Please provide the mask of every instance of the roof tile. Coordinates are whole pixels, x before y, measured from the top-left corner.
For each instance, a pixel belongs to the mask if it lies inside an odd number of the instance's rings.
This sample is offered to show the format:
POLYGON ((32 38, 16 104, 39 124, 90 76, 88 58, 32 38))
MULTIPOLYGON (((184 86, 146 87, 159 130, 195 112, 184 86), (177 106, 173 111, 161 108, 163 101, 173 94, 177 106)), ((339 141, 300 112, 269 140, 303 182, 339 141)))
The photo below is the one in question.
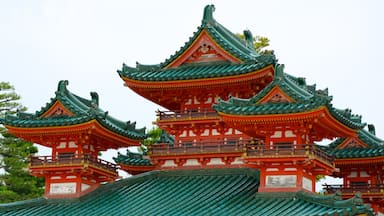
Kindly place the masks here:
POLYGON ((258 193, 259 175, 256 170, 242 168, 232 169, 184 170, 170 171, 153 171, 101 186, 100 188, 78 199, 51 200, 41 199, 0 205, 0 213, 7 216, 16 215, 40 215, 44 214, 59 215, 329 215, 335 213, 335 215, 366 213, 368 215, 373 215, 372 210, 364 205, 357 205, 355 200, 337 201, 334 196, 320 196, 303 192, 291 193, 258 193))

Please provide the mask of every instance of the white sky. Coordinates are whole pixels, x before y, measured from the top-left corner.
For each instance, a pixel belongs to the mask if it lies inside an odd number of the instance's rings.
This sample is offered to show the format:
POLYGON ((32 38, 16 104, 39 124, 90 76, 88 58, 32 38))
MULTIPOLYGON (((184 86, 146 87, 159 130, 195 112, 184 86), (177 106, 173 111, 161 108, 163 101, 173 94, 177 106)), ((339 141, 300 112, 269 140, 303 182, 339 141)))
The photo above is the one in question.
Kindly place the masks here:
POLYGON ((174 1, 166 0, 118 1, 78 0, 34 1, 24 0, 12 1, 0 0, 0 80, 10 82, 22 97, 22 103, 33 113, 53 97, 59 80, 65 79, 69 80, 68 88, 79 96, 90 98, 89 91, 96 91, 99 95, 101 108, 109 111, 109 114, 121 120, 137 121, 137 126, 150 128, 155 116, 155 111, 159 106, 145 100, 124 86, 116 71, 121 68, 123 62, 131 66, 137 61, 144 64, 156 64, 161 62, 180 48, 197 29, 201 22, 204 6, 213 3, 216 8, 214 15, 216 20, 233 32, 241 32, 245 29, 251 30, 254 34, 268 37, 280 63, 286 64, 285 71, 293 75, 306 77, 308 84, 316 83, 318 88, 329 88, 330 94, 334 96, 333 104, 338 108, 351 108, 353 113, 362 114, 364 122, 376 124, 376 136, 384 138, 384 124, 383 99, 384 85, 382 64, 384 45, 384 32, 383 28, 384 14, 384 1, 364 0, 313 0, 229 1, 174 1))

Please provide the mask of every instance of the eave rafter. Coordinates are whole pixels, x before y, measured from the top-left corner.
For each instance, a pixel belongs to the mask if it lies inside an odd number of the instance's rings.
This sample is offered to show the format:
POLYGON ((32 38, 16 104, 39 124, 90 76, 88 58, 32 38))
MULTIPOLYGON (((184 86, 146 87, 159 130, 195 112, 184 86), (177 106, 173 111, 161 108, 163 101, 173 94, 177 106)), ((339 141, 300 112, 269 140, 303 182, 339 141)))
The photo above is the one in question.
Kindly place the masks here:
POLYGON ((123 147, 136 146, 140 146, 139 141, 128 138, 116 133, 110 131, 104 127, 96 120, 92 120, 90 121, 75 125, 63 126, 41 127, 35 127, 23 128, 10 126, 6 126, 9 132, 22 138, 28 141, 38 143, 44 145, 44 141, 49 141, 55 140, 55 136, 59 141, 64 137, 76 137, 77 135, 80 137, 84 136, 84 139, 90 139, 90 137, 96 137, 108 143, 115 148, 123 147))
POLYGON ((372 165, 384 165, 384 156, 376 156, 378 157, 374 157, 362 158, 361 157, 355 158, 335 159, 335 165, 338 167, 355 167, 356 165, 360 166, 365 165, 371 166, 372 165))
POLYGON ((320 108, 306 112, 297 113, 281 114, 252 115, 236 115, 219 112, 219 115, 222 117, 223 121, 232 125, 239 130, 247 134, 254 134, 259 126, 263 127, 267 125, 276 126, 282 126, 295 124, 302 125, 305 121, 305 127, 311 128, 316 127, 326 132, 330 135, 336 137, 356 136, 356 130, 350 128, 342 124, 334 118, 332 116, 328 111, 326 107, 322 106, 320 108))
POLYGON ((164 90, 173 89, 177 89, 177 90, 185 88, 191 88, 218 87, 239 84, 252 80, 266 78, 272 80, 274 73, 274 68, 272 64, 262 69, 251 72, 245 74, 228 76, 222 77, 209 78, 197 79, 181 80, 167 81, 145 81, 129 79, 127 76, 122 78, 125 82, 127 86, 131 88, 146 89, 166 89, 164 90))
POLYGON ((223 96, 228 96, 228 89, 232 89, 239 97, 249 97, 257 93, 273 80, 274 72, 274 67, 271 65, 259 70, 244 74, 224 77, 185 80, 169 81, 142 81, 130 79, 126 77, 122 77, 126 86, 130 88, 138 94, 152 101, 153 102, 169 109, 180 109, 179 104, 189 97, 205 95, 208 93, 223 96))

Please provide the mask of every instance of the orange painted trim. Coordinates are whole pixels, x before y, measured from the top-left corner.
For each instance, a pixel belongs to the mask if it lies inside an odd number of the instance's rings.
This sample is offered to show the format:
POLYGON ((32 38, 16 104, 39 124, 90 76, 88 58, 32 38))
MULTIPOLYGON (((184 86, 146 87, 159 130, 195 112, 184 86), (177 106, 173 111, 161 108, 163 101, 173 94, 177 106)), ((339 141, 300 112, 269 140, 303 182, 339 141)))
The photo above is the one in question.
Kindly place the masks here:
POLYGON ((47 117, 52 116, 57 108, 61 108, 63 110, 63 114, 70 116, 74 116, 74 113, 67 109, 60 101, 56 101, 48 110, 38 117, 43 117, 43 118, 47 117))
POLYGON ((376 157, 360 158, 353 158, 339 159, 335 159, 334 163, 335 163, 336 167, 338 165, 344 165, 357 164, 361 165, 362 164, 371 164, 375 163, 382 164, 384 163, 384 156, 380 156, 376 157))
POLYGON ((53 172, 53 173, 61 171, 65 171, 71 173, 76 173, 78 172, 91 174, 95 175, 97 172, 98 176, 105 176, 110 178, 119 176, 118 175, 118 173, 107 169, 103 169, 94 165, 88 163, 81 162, 72 164, 52 165, 30 166, 29 169, 32 175, 39 176, 46 176, 47 171, 48 172, 53 172))
POLYGON ((91 134, 96 128, 96 131, 112 139, 112 140, 120 142, 126 144, 125 146, 140 146, 139 140, 134 140, 113 132, 102 126, 97 120, 93 119, 93 120, 76 125, 66 126, 41 127, 33 128, 22 128, 10 126, 5 126, 11 134, 17 134, 24 135, 23 138, 26 139, 26 136, 34 136, 38 135, 43 136, 43 135, 48 136, 62 134, 76 134, 87 131, 91 131, 91 134))
POLYGON ((276 94, 280 94, 284 96, 288 101, 288 102, 293 103, 291 102, 296 102, 295 100, 288 95, 283 91, 282 91, 280 87, 276 86, 269 92, 269 93, 259 100, 256 104, 259 104, 268 103, 269 100, 276 94))
POLYGON ((354 129, 350 128, 347 126, 338 121, 337 119, 332 116, 328 109, 324 106, 323 109, 328 118, 331 122, 334 125, 341 129, 346 131, 351 137, 357 137, 357 133, 358 129, 354 129))
POLYGON ((206 158, 211 158, 230 157, 241 157, 243 156, 243 152, 221 152, 223 153, 218 152, 212 153, 213 152, 209 152, 205 153, 201 153, 191 154, 192 153, 185 154, 180 154, 182 153, 176 154, 152 154, 150 155, 151 159, 155 161, 158 160, 163 160, 182 159, 200 159, 201 157, 206 158))
POLYGON ((202 87, 207 86, 211 87, 213 85, 225 85, 242 82, 250 80, 253 80, 268 76, 272 77, 274 74, 274 68, 273 64, 263 68, 259 70, 244 74, 238 75, 234 75, 222 77, 209 78, 193 79, 189 80, 167 81, 142 81, 130 79, 126 77, 122 77, 128 87, 134 88, 147 89, 162 89, 177 88, 198 87, 202 87))
POLYGON ((222 112, 218 112, 219 115, 225 118, 233 121, 235 120, 244 122, 249 123, 256 121, 260 121, 264 122, 271 121, 273 122, 290 120, 294 120, 311 119, 315 117, 319 117, 325 107, 323 106, 321 107, 310 111, 297 113, 281 114, 275 114, 253 115, 243 115, 227 114, 222 112))
POLYGON ((320 117, 322 112, 322 108, 311 111, 299 113, 281 114, 254 115, 245 116, 239 115, 230 114, 226 114, 222 112, 218 112, 219 116, 221 116, 223 121, 226 122, 232 122, 232 124, 236 124, 235 128, 240 128, 242 124, 243 125, 247 125, 251 124, 255 126, 260 125, 266 125, 283 123, 290 122, 300 122, 304 120, 312 120, 320 117))
POLYGON ((200 124, 204 123, 211 124, 215 124, 220 121, 220 117, 218 116, 216 117, 209 117, 203 118, 205 117, 199 118, 188 118, 172 119, 168 119, 164 120, 158 119, 154 122, 157 124, 172 124, 179 125, 177 124, 184 125, 190 125, 191 123, 200 124))
POLYGON ((154 170, 156 167, 155 165, 151 166, 136 166, 132 165, 118 164, 120 165, 120 169, 121 169, 128 172, 145 172, 154 170))
POLYGON ((284 122, 291 121, 289 122, 295 121, 299 121, 306 120, 310 119, 316 121, 315 118, 318 121, 325 118, 328 123, 332 125, 349 135, 355 137, 358 129, 352 129, 348 127, 341 123, 333 117, 325 106, 322 106, 317 109, 305 112, 284 114, 276 114, 256 115, 252 115, 248 116, 244 115, 240 115, 226 114, 222 112, 217 112, 222 118, 224 122, 237 122, 249 124, 253 124, 258 123, 267 124, 284 122))
POLYGON ((242 61, 228 52, 219 45, 206 31, 207 30, 203 30, 186 50, 174 60, 166 66, 163 68, 170 68, 177 67, 186 61, 192 54, 192 53, 196 51, 200 46, 199 42, 200 42, 205 39, 212 43, 214 45, 214 49, 225 58, 234 63, 238 63, 242 62, 242 61))
MULTIPOLYGON (((254 163, 260 163, 265 165, 267 163, 291 163, 293 164, 299 162, 304 162, 308 160, 309 158, 309 156, 295 156, 286 155, 282 156, 265 156, 251 157, 247 157, 249 156, 244 157, 244 161, 251 164, 254 163)), ((282 165, 276 165, 279 167, 282 165)), ((271 167, 275 167, 273 166, 268 166, 271 167)))

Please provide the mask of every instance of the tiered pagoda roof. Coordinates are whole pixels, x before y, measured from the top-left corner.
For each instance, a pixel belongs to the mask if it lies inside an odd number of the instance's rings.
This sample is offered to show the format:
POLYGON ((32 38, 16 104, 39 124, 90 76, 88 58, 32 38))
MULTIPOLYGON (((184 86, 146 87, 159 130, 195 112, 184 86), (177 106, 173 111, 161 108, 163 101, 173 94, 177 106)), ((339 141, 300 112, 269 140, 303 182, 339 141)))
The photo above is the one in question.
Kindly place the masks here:
POLYGON ((208 5, 205 9, 202 23, 185 44, 177 51, 163 62, 156 65, 144 65, 137 63, 135 69, 124 64, 122 70, 118 72, 120 76, 135 80, 148 81, 175 81, 230 76, 243 74, 258 70, 272 64, 276 61, 274 55, 261 55, 254 50, 252 34, 247 30, 244 32, 246 40, 242 40, 214 19, 213 17, 214 5, 208 5), (194 52, 198 46, 199 38, 205 34, 216 43, 215 50, 223 52, 222 55, 226 55, 229 59, 214 61, 213 65, 211 61, 199 61, 188 64, 185 58, 193 58, 186 52, 194 52))
POLYGON ((259 182, 258 170, 242 169, 185 170, 169 171, 154 171, 139 175, 102 186, 94 191, 80 198, 75 199, 55 200, 37 199, 9 204, 0 204, 0 213, 5 216, 18 215, 37 215, 41 214, 62 215, 85 215, 89 214, 108 215, 308 215, 356 215, 360 214, 373 215, 372 211, 368 206, 364 205, 358 196, 348 200, 341 200, 338 195, 320 196, 303 192, 283 193, 257 193, 259 182))
POLYGON ((120 139, 121 142, 126 142, 125 146, 139 145, 138 140, 146 139, 145 128, 139 129, 135 128, 135 122, 123 122, 112 117, 108 113, 99 108, 99 101, 97 92, 91 92, 91 100, 83 98, 74 94, 67 89, 68 81, 60 81, 54 98, 37 112, 35 113, 18 113, 17 116, 7 115, 3 121, 10 132, 16 133, 22 137, 35 142, 39 143, 41 136, 50 136, 50 134, 67 134, 81 130, 92 130, 97 127, 104 131, 114 134, 115 139, 120 139), (44 130, 44 133, 40 134, 41 130, 44 130))
MULTIPOLYGON (((148 157, 127 150, 127 155, 118 154, 114 159, 125 170, 136 176, 103 185, 91 192, 79 198, 48 200, 44 198, 0 205, 0 215, 37 215, 49 213, 53 215, 84 215, 89 214, 110 215, 360 215, 375 215, 369 205, 364 205, 360 193, 347 200, 342 200, 340 194, 321 196, 301 191, 295 192, 262 192, 266 169, 259 171, 260 166, 269 166, 264 161, 281 165, 295 157, 306 162, 305 166, 311 167, 312 171, 320 167, 320 171, 336 170, 338 160, 357 161, 353 166, 360 165, 362 158, 368 163, 383 161, 384 153, 383 141, 364 129, 366 124, 361 121, 361 116, 352 114, 350 109, 341 110, 332 106, 332 96, 328 95, 328 90, 318 90, 315 85, 307 85, 306 80, 285 73, 273 54, 261 54, 256 52, 253 46, 253 37, 249 31, 244 31, 245 40, 241 39, 216 21, 213 17, 214 5, 208 5, 205 9, 201 25, 188 41, 177 51, 163 62, 155 65, 144 65, 137 63, 135 68, 124 64, 122 70, 118 72, 128 87, 150 100, 174 112, 190 101, 198 100, 195 105, 208 101, 204 96, 209 95, 208 107, 215 101, 217 96, 228 97, 229 93, 237 94, 227 100, 221 100, 213 106, 217 112, 208 123, 214 125, 225 124, 253 138, 259 138, 287 126, 299 138, 305 137, 305 148, 298 148, 297 154, 284 148, 269 149, 273 154, 260 155, 258 143, 248 149, 245 142, 241 139, 243 148, 237 148, 233 153, 241 164, 238 168, 218 168, 217 164, 224 164, 223 159, 230 163, 225 151, 214 152, 214 166, 203 169, 199 164, 203 158, 187 158, 191 167, 177 168, 183 165, 176 156, 189 153, 183 149, 173 145, 173 137, 163 132, 159 146, 173 147, 178 150, 173 156, 158 154, 171 164, 169 170, 153 171, 156 167, 148 157), (307 163, 315 154, 313 150, 310 154, 309 140, 313 141, 341 137, 328 146, 317 146, 328 153, 323 157, 319 157, 319 163, 307 163), (248 150, 254 150, 256 155, 246 154, 248 150), (328 163, 324 158, 330 158, 328 163)), ((95 135, 100 143, 108 143, 105 148, 139 145, 139 141, 146 138, 145 129, 136 129, 135 123, 118 121, 99 108, 97 93, 92 92, 90 100, 75 95, 67 89, 68 81, 60 81, 55 97, 45 106, 34 114, 20 113, 16 116, 7 115, 2 121, 11 133, 37 143, 47 137, 46 145, 50 145, 52 137, 62 139, 63 134, 71 136, 81 131, 80 142, 83 136, 95 135)), ((173 114, 175 118, 163 124, 172 126, 177 121, 184 127, 184 122, 194 126, 189 116, 175 120, 178 114, 173 114)), ((298 172, 295 160, 289 172, 298 172)), ((200 154, 203 146, 192 146, 200 154)), ((277 176, 277 171, 271 171, 269 177, 277 176)), ((212 128, 212 133, 218 134, 217 128, 212 128)), ((225 145, 232 150, 232 145, 225 145)))
POLYGON ((113 157, 113 160, 118 164, 119 164, 121 169, 126 171, 130 174, 134 175, 145 172, 151 171, 155 169, 155 167, 148 158, 144 158, 145 156, 141 153, 137 153, 133 152, 128 149, 127 148, 127 153, 125 154, 118 153, 117 157, 113 157))
MULTIPOLYGON (((137 62, 136 67, 130 67, 124 64, 122 69, 117 72, 125 82, 128 87, 144 97, 169 109, 173 110, 178 109, 177 105, 169 101, 159 101, 160 96, 155 92, 161 90, 162 96, 179 97, 183 95, 178 89, 209 87, 211 90, 225 86, 231 85, 263 79, 262 83, 267 83, 273 78, 273 65, 277 60, 273 54, 260 54, 255 51, 253 44, 253 38, 250 31, 244 30, 245 40, 241 39, 223 26, 213 18, 214 5, 208 5, 205 9, 202 23, 185 44, 177 51, 163 62, 159 64, 151 65, 143 65, 137 62)), ((257 89, 247 90, 247 95, 251 95, 257 89)), ((265 84, 258 88, 263 88, 265 84)))
POLYGON ((375 161, 379 161, 383 160, 384 164, 384 142, 381 138, 376 137, 372 131, 370 132, 363 129, 357 132, 357 137, 338 138, 327 146, 321 147, 336 159, 336 161, 344 159, 350 159, 354 160, 359 159, 358 163, 362 163, 363 159, 369 159, 367 162, 372 163, 375 161))
POLYGON ((256 121, 271 122, 281 122, 296 118, 302 121, 308 120, 308 114, 318 119, 323 118, 325 114, 329 115, 329 119, 335 120, 336 124, 343 125, 349 134, 353 134, 357 130, 362 129, 366 124, 361 121, 361 116, 357 115, 353 115, 349 109, 344 110, 336 109, 331 103, 333 97, 328 95, 328 90, 317 90, 315 85, 307 85, 304 78, 298 78, 283 72, 284 65, 275 64, 275 76, 273 81, 257 94, 248 99, 232 97, 227 101, 219 100, 219 103, 213 106, 219 114, 225 118, 231 119, 236 118, 252 121, 253 117, 256 121), (325 112, 318 112, 323 109, 325 112), (305 114, 300 116, 297 114, 305 114))

